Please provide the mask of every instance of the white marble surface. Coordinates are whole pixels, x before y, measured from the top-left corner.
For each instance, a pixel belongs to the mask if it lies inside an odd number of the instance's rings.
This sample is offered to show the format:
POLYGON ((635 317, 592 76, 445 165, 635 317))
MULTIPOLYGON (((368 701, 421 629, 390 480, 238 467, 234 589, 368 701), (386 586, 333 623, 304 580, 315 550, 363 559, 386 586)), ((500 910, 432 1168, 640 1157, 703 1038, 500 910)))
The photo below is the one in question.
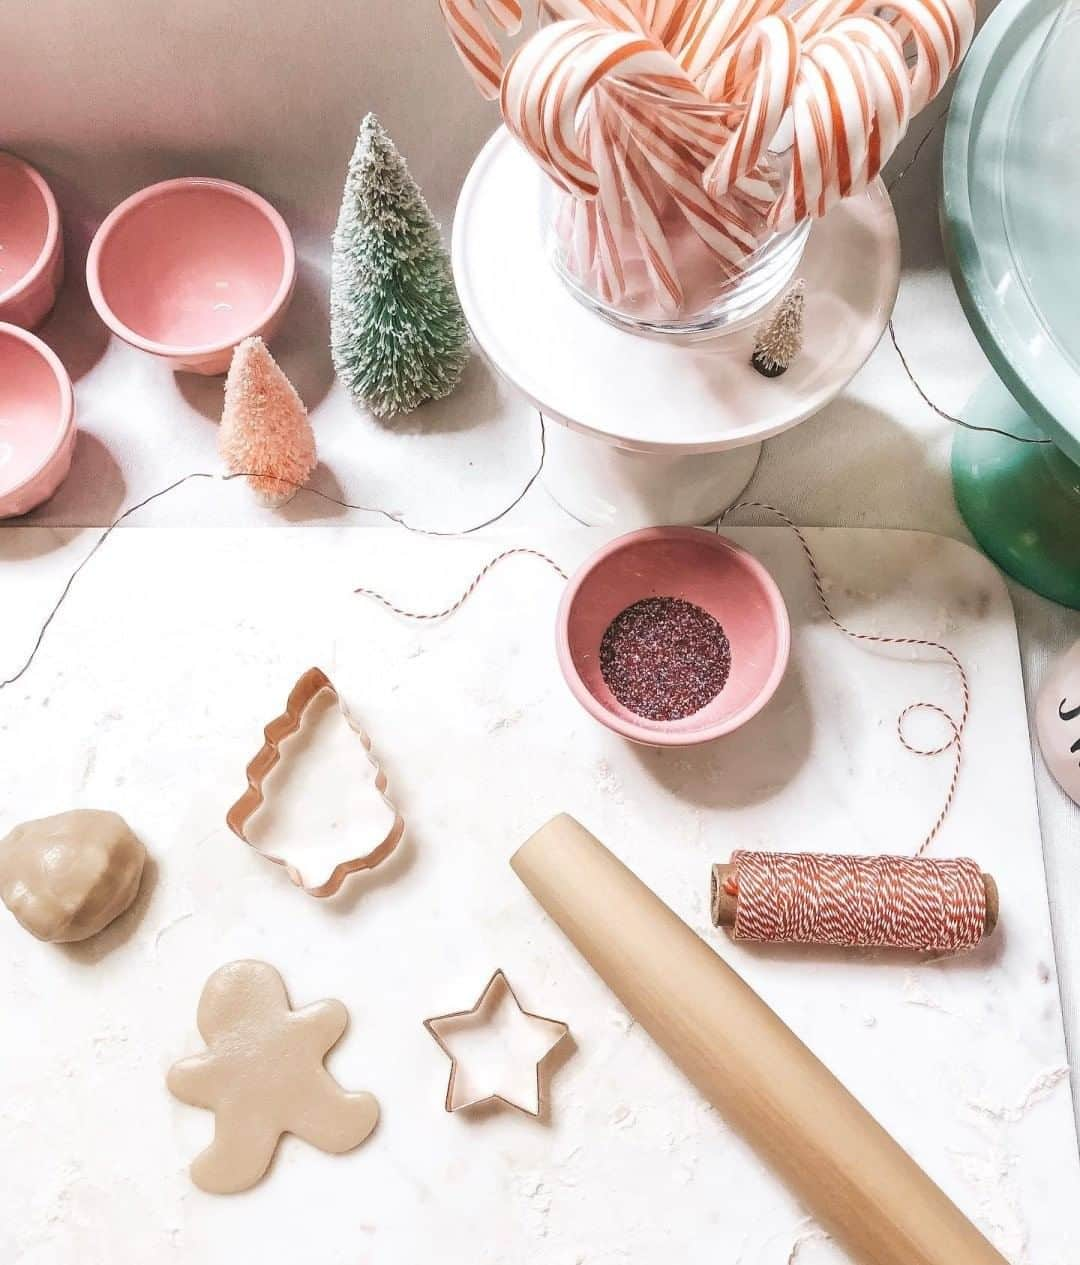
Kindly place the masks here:
MULTIPOLYGON (((460 393, 388 430, 352 409, 332 382, 325 332, 326 242, 351 141, 364 110, 379 110, 447 224, 458 184, 496 119, 468 88, 429 0, 328 0, 316 12, 303 0, 194 0, 169 13, 142 0, 102 0, 90 11, 77 0, 0 5, 0 40, 19 49, 0 86, 5 143, 41 164, 56 185, 67 220, 72 280, 45 334, 74 373, 82 428, 72 478, 32 523, 95 525, 190 469, 214 469, 219 386, 174 377, 125 347, 107 343, 78 281, 88 234, 115 200, 152 179, 197 171, 252 183, 280 205, 299 235, 302 274, 297 300, 276 351, 311 405, 323 462, 317 486, 409 515, 417 523, 449 529, 483 519, 507 502, 531 469, 536 447, 535 415, 475 362, 460 393)), ((750 492, 808 523, 912 527, 967 539, 952 499, 948 465, 951 432, 917 398, 886 341, 844 393, 817 417, 767 444, 750 492)), ((901 230, 904 268, 896 314, 898 335, 925 387, 946 408, 956 412, 989 368, 967 326, 943 266, 937 223, 940 132, 894 194, 901 230)), ((166 1218, 158 1195, 147 1212, 133 1182, 148 1157, 140 1130, 124 1128, 114 1185, 88 1184, 24 1124, 21 1134, 39 1165, 52 1157, 53 1182, 28 1193, 23 1184, 3 1199, 4 1235, 22 1223, 27 1203, 38 1221, 91 1225, 53 1251, 39 1245, 31 1265, 121 1260, 184 1223, 166 1218), (139 1213, 140 1233, 126 1232, 131 1209, 139 1213)), ((1080 907, 1080 815, 1046 774, 1035 755, 1039 808, 1067 1034, 1080 1040, 1080 941, 1073 912, 1080 907)), ((300 500, 277 514, 258 508, 243 488, 196 483, 142 512, 143 525, 284 525, 379 521, 300 500)), ((310 1225, 347 1226, 341 1238, 364 1254, 363 1213, 334 1201, 344 1190, 352 1201, 365 1157, 315 1168, 342 1184, 312 1193, 278 1184, 276 1197, 294 1225, 278 1229, 295 1257, 307 1247, 310 1225)), ((1011 585, 1029 701, 1054 658, 1080 636, 1080 617, 1011 585)), ((108 1034, 106 1006, 93 970, 78 970, 85 1033, 64 1067, 98 1085, 94 1049, 125 1062, 140 1024, 133 1001, 130 1032, 108 1034)), ((183 1259, 232 1260, 248 1219, 225 1207, 183 1259)), ((531 539, 567 521, 538 485, 505 522, 518 539, 531 539)), ((372 1017, 361 1003, 336 1066, 360 1080, 372 1070, 362 1032, 372 1017)), ((67 1122, 71 1145, 92 1153, 115 1116, 102 1105, 67 1122)), ((466 964, 460 988, 432 997, 432 1010, 473 999, 487 961, 466 964)), ((338 980, 299 962, 291 979, 299 999, 332 990, 338 980)), ((129 646, 135 666, 147 655, 104 603, 95 610, 101 629, 129 646)), ((998 1022, 981 1046, 987 1067, 1020 1038, 998 1022)), ((525 1163, 522 1178, 535 1193, 510 1205, 523 1227, 532 1225, 533 1201, 546 1198, 525 1163)), ((916 124, 891 170, 905 164, 924 129, 946 107, 944 96, 916 124)), ((127 743, 115 776, 141 776, 149 756, 127 743)), ((105 684, 90 676, 103 717, 99 737, 115 725, 105 684)), ((32 1058, 58 1049, 52 1018, 32 1058)), ((0 627, 10 618, 6 574, 0 571, 0 627)), ((263 923, 268 956, 281 935, 280 926, 263 923)), ((257 658, 262 634, 246 626, 249 653, 257 658)), ((51 567, 42 563, 40 597, 50 594, 51 567)), ((23 780, 3 766, 5 796, 23 780)), ((801 1256, 812 1265, 820 1245, 808 1241, 801 1256)), ((182 1001, 190 1017, 198 989, 193 984, 182 1001)), ((990 1149, 984 1153, 995 1172, 1005 1161, 990 1149)), ((300 1163, 300 1148, 289 1148, 285 1160, 300 1163)), ((1009 1127, 1007 1111, 987 1128, 1009 1127)), ((61 670, 77 681, 75 660, 61 670)))
MULTIPOLYGON (((121 810, 155 858, 134 911, 86 946, 43 946, 0 917, 4 1034, 0 1096, 6 1154, 0 1259, 35 1265, 243 1259, 396 1260, 493 1261, 651 1265, 663 1257, 776 1265, 836 1264, 844 1259, 636 1027, 518 885, 505 862, 515 845, 553 812, 569 809, 594 829, 763 993, 1017 1265, 1071 1265, 1080 1249, 1073 1208, 1080 1188, 1014 625, 1004 587, 984 559, 957 542, 900 532, 811 532, 838 613, 861 629, 943 637, 966 663, 974 686, 967 761, 954 811, 935 851, 974 854, 1003 884, 1003 927, 972 955, 933 961, 912 956, 812 954, 733 945, 708 926, 708 865, 737 845, 911 851, 938 811, 951 763, 907 755, 892 732, 895 713, 917 697, 959 704, 951 668, 849 644, 823 618, 794 537, 778 528, 734 532, 773 569, 792 611, 792 665, 773 703, 742 731, 712 746, 667 753, 629 746, 585 716, 560 680, 551 639, 559 579, 532 558, 505 563, 451 622, 409 626, 350 590, 370 584, 415 607, 442 606, 501 544, 528 539, 570 568, 607 533, 529 529, 495 537, 433 542, 390 530, 135 530, 117 534, 78 582, 28 674, 0 697, 5 823, 85 803, 121 810), (243 955, 264 958, 282 969, 295 1005, 332 994, 348 1004, 352 1027, 329 1065, 345 1086, 375 1091, 384 1112, 377 1135, 354 1155, 335 1159, 288 1139, 267 1181, 246 1196, 208 1197, 189 1185, 184 1165, 208 1138, 209 1116, 170 1100, 161 1081, 169 1063, 198 1047, 193 1012, 203 981, 218 964, 243 955), (410 832, 394 858, 326 903, 308 897, 226 830, 222 814, 243 787, 244 766, 295 678, 313 662, 326 668, 373 739, 410 832), (547 1125, 511 1113, 449 1118, 441 1110, 448 1066, 419 1020, 470 1004, 495 966, 504 966, 526 1007, 568 1020, 575 1043, 558 1062, 547 1125)), ((78 532, 0 530, 7 603, 0 631, 0 667, 21 658, 41 610, 86 543, 78 532)))
MULTIPOLYGON (((299 294, 275 351, 312 408, 322 462, 314 485, 346 499, 403 513, 415 524, 451 530, 482 521, 511 501, 533 468, 539 442, 536 414, 475 359, 459 392, 388 429, 353 409, 333 380, 325 341, 325 219, 298 213, 302 269, 299 294)), ((104 524, 121 509, 193 469, 217 469, 215 418, 220 405, 220 383, 175 376, 126 346, 107 341, 79 284, 77 263, 88 235, 107 204, 87 196, 81 149, 43 146, 27 118, 24 151, 83 183, 63 182, 74 276, 44 334, 75 374, 81 428, 72 475, 54 499, 27 520, 39 524, 104 524)), ((815 418, 768 442, 748 494, 781 507, 803 523, 917 528, 969 540, 953 502, 949 472, 950 428, 919 401, 886 339, 845 392, 815 418)), ((940 128, 894 194, 901 230, 904 268, 895 319, 899 338, 928 391, 945 408, 956 412, 989 368, 966 324, 943 264, 935 210, 940 166, 940 128)), ((1080 937, 1071 925, 1071 913, 1080 906, 1080 812, 1047 775, 1035 755, 1051 906, 1057 935, 1066 1028, 1072 1040, 1080 1039, 1080 937)), ((349 514, 315 500, 299 498, 277 513, 260 508, 243 487, 195 483, 140 513, 141 525, 259 525, 332 522, 379 523, 376 516, 349 514)), ((1029 705, 1050 663, 1080 636, 1080 616, 1010 583, 1018 624, 1029 705)), ((521 534, 566 523, 566 517, 537 484, 504 524, 521 534)), ((266 187, 274 170, 272 151, 247 178, 266 187)), ((906 164, 923 129, 917 125, 894 164, 894 171, 906 164)), ((462 126, 453 131, 459 145, 475 147, 476 137, 462 126)), ((205 168, 228 175, 234 169, 215 156, 205 168)), ((436 167, 422 161, 416 173, 430 184, 436 167)), ((447 216, 450 202, 444 193, 438 202, 447 216)), ((127 162, 129 189, 138 181, 127 162)), ((160 158, 151 174, 167 174, 160 158)))

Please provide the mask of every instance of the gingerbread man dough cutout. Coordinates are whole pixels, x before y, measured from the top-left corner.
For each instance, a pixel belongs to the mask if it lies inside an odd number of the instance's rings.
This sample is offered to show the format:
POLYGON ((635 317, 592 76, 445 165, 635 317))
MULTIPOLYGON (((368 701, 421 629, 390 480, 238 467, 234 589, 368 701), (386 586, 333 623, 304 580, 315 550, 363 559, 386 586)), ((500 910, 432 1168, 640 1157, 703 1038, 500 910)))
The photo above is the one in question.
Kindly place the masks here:
POLYGON ((185 1103, 214 1111, 216 1119, 213 1143, 193 1160, 189 1174, 197 1186, 211 1193, 235 1193, 253 1186, 267 1171, 282 1133, 293 1133, 318 1148, 336 1155, 360 1146, 378 1123, 378 1102, 369 1092, 345 1092, 323 1065, 323 1059, 344 1033, 349 1016, 342 1002, 328 999, 293 1011, 280 973, 266 963, 248 960, 230 963, 216 970, 204 986, 197 1012, 198 1028, 208 1047, 204 1052, 176 1063, 166 1076, 170 1093, 185 1103))

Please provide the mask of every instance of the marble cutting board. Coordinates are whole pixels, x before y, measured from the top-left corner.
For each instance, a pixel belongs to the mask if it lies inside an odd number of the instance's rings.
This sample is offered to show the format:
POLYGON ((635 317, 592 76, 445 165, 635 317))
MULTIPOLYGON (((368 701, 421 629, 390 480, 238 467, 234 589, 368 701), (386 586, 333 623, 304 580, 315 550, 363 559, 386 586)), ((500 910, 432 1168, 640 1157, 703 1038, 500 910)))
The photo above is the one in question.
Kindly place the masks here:
MULTIPOLYGON (((67 949, 35 943, 0 909, 0 1149, 0 1259, 27 1265, 141 1265, 142 1261, 403 1262, 435 1255, 445 1265, 652 1265, 672 1257, 690 1265, 833 1265, 846 1259, 633 1024, 517 883, 505 861, 518 842, 556 811, 570 810, 611 846, 754 985, 1016 1265, 1075 1265, 1080 1181, 1015 631, 1005 587, 985 559, 959 543, 919 533, 840 529, 809 532, 840 616, 859 629, 946 639, 969 667, 974 694, 965 763, 954 811, 933 853, 974 855, 1002 886, 1002 928, 974 954, 954 959, 735 946, 708 924, 708 866, 737 846, 911 852, 937 814, 950 773, 949 758, 917 760, 898 745, 893 720, 905 703, 925 698, 958 708, 957 686, 947 666, 850 644, 824 621, 795 540, 780 527, 731 530, 772 569, 792 610, 793 663, 774 702, 741 732, 707 748, 662 752, 629 746, 589 720, 562 686, 551 639, 560 580, 535 559, 517 558, 497 569, 453 621, 410 626, 349 591, 369 584, 418 609, 443 607, 491 555, 512 542, 542 548, 570 569, 609 533, 597 530, 431 541, 390 530, 339 528, 273 530, 129 529, 116 533, 78 581, 27 676, 0 696, 0 834, 22 819, 84 805, 120 810, 155 858, 136 909, 96 940, 67 949), (190 1186, 185 1165, 210 1137, 210 1117, 167 1097, 164 1069, 199 1046, 193 1018, 201 984, 215 967, 237 957, 262 957, 281 969, 296 1004, 335 995, 349 1006, 352 1025, 328 1064, 344 1085, 375 1091, 384 1111, 376 1136, 352 1156, 329 1157, 287 1137, 267 1180, 244 1196, 209 1197, 190 1186), (314 663, 326 668, 373 737, 409 834, 395 858, 327 903, 308 898, 226 831, 223 814, 244 785, 244 767, 297 675, 314 663), (420 1019, 471 1004, 496 965, 504 967, 527 1008, 568 1020, 575 1046, 555 1072, 546 1124, 508 1112, 445 1116, 446 1063, 420 1019)), ((0 678, 21 661, 57 588, 91 543, 89 533, 13 527, 0 531, 0 678)))

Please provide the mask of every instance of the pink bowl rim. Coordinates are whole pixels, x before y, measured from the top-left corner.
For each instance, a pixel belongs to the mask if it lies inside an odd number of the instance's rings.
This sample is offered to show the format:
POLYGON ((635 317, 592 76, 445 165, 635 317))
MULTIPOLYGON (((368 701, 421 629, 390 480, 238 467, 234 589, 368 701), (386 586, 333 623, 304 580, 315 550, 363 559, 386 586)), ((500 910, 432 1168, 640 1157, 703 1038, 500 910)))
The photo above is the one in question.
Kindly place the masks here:
POLYGON ((0 304, 6 305, 17 299, 38 282, 50 265, 58 246, 60 231, 60 212, 54 193, 42 174, 33 165, 10 151, 0 150, 0 157, 13 163, 26 174, 42 196, 47 212, 47 225, 44 243, 38 257, 28 271, 7 290, 0 290, 0 304))
POLYGON ((704 527, 657 526, 645 528, 616 537, 591 554, 569 580, 560 603, 556 623, 557 658, 566 682, 575 698, 594 719, 624 737, 640 744, 658 747, 681 747, 701 744, 730 733, 750 720, 762 710, 776 691, 788 665, 791 641, 790 620, 785 601, 772 575, 757 558, 728 538, 704 527), (571 610, 582 586, 595 570, 614 555, 638 544, 664 540, 693 540, 735 558, 751 575, 767 599, 777 636, 776 654, 771 671, 757 695, 739 711, 712 724, 691 730, 677 730, 639 725, 609 710, 587 689, 574 665, 569 646, 569 623, 571 610))
POLYGON ((141 189, 118 204, 104 219, 95 234, 88 253, 86 271, 88 289, 94 306, 103 322, 123 340, 144 351, 167 358, 196 358, 226 352, 248 337, 258 333, 276 316, 291 295, 296 279, 296 252, 292 235, 283 217, 265 198, 244 186, 231 181, 210 177, 180 177, 159 182, 141 189), (258 210, 274 228, 283 249, 282 277, 276 292, 264 311, 247 329, 223 341, 191 346, 164 344, 144 337, 125 324, 113 311, 104 295, 100 278, 100 262, 104 246, 117 225, 144 204, 175 192, 199 187, 215 189, 238 198, 258 210))
POLYGON ((74 423, 75 413, 74 391, 70 376, 55 352, 36 335, 18 326, 0 321, 0 338, 12 337, 30 347, 48 364, 60 388, 61 398, 60 404, 61 424, 58 439, 36 468, 17 484, 6 489, 0 488, 0 497, 18 491, 39 476, 48 466, 67 439, 74 423))

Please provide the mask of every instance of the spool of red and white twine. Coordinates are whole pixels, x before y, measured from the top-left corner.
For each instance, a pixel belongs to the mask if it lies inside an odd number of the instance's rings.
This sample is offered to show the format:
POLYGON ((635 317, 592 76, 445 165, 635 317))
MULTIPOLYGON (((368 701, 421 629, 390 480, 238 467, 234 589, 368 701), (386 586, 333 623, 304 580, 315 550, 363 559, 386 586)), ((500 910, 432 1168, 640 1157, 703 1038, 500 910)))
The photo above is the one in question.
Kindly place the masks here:
POLYGON ((998 915, 998 894, 995 882, 971 859, 778 853, 740 850, 733 853, 729 863, 712 866, 711 911, 714 926, 728 928, 735 940, 950 952, 973 948, 994 929, 998 915))

